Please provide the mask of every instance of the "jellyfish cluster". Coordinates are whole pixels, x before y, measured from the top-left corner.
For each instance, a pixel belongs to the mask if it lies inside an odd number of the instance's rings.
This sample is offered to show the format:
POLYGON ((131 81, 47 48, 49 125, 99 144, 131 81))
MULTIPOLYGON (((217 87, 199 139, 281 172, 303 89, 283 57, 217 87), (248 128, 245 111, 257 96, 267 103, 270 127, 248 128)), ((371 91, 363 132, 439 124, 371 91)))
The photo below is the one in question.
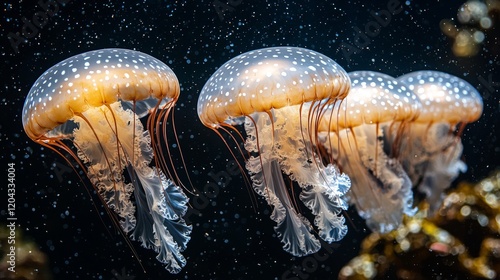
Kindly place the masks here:
POLYGON ((259 195, 264 197, 273 210, 270 218, 276 222, 275 230, 283 245, 284 250, 297 257, 316 252, 320 247, 318 237, 329 243, 340 240, 347 232, 343 212, 352 204, 372 231, 382 233, 390 232, 400 225, 404 216, 413 216, 417 211, 415 198, 425 197, 430 213, 436 211, 443 199, 444 191, 460 173, 467 169, 461 158, 462 148, 460 137, 466 124, 476 121, 482 113, 482 100, 478 92, 469 84, 460 78, 437 71, 417 71, 396 78, 375 71, 357 71, 348 73, 327 56, 308 49, 292 47, 273 47, 248 52, 231 59, 219 68, 206 83, 200 94, 198 102, 198 114, 203 124, 218 133, 236 131, 244 145, 246 152, 241 151, 252 186, 259 195), (300 202, 315 216, 312 223, 300 211, 300 202), (285 184, 284 177, 293 183, 285 184))
POLYGON ((360 216, 364 218, 369 228, 381 232, 391 231, 396 227, 404 214, 413 215, 415 211, 413 204, 412 184, 402 165, 394 156, 390 145, 385 144, 384 136, 390 134, 399 137, 408 132, 410 122, 414 120, 418 114, 421 106, 417 96, 394 78, 384 74, 370 71, 357 71, 348 73, 351 81, 351 88, 347 97, 341 102, 328 106, 319 129, 320 142, 325 149, 329 162, 336 162, 351 178, 352 183, 348 198, 356 207, 360 216))
MULTIPOLYGON (((328 243, 339 241, 347 234, 344 213, 352 204, 372 231, 382 233, 392 231, 400 225, 404 217, 416 214, 415 197, 425 197, 430 212, 436 211, 443 199, 443 192, 467 165, 460 159, 463 147, 460 138, 466 124, 476 121, 481 116, 483 104, 479 93, 469 84, 460 78, 438 71, 416 71, 397 78, 373 71, 357 71, 348 73, 332 59, 315 51, 294 47, 274 47, 250 51, 235 57, 224 64, 212 75, 201 90, 197 110, 200 121, 221 136, 229 134, 240 154, 234 153, 230 142, 224 141, 235 158, 243 157, 242 171, 248 174, 248 185, 270 205, 275 230, 284 250, 297 257, 317 252, 321 247, 321 240, 328 243)), ((25 132, 31 139, 63 156, 68 155, 84 170, 115 224, 126 238, 138 241, 142 246, 153 250, 169 272, 178 273, 187 262, 181 252, 186 249, 192 229, 183 218, 188 208, 188 199, 184 185, 178 181, 168 148, 162 146, 167 134, 167 124, 180 93, 179 83, 173 71, 161 61, 144 53, 123 49, 103 49, 76 55, 56 64, 40 76, 29 92, 23 108, 23 124, 25 132)))

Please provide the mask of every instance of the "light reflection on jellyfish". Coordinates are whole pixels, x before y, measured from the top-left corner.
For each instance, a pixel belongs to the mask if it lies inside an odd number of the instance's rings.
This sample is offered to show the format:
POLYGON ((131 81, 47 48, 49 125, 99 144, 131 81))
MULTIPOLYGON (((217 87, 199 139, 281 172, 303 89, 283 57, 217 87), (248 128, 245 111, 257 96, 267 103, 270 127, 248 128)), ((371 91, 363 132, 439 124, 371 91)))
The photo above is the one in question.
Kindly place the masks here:
POLYGON ((412 124, 408 135, 401 143, 401 150, 399 158, 417 190, 423 194, 429 204, 431 214, 439 208, 444 195, 444 191, 459 174, 466 171, 466 165, 460 158, 463 148, 460 137, 465 125, 478 120, 482 113, 483 103, 479 93, 467 82, 457 77, 439 71, 416 71, 397 78, 419 97, 422 103, 422 109, 418 117, 412 124))
POLYGON ((68 152, 82 167, 87 166, 86 173, 104 203, 113 221, 120 225, 126 235, 140 242, 142 246, 156 251, 158 260, 166 265, 166 269, 173 274, 179 272, 186 262, 181 253, 186 247, 191 229, 182 218, 187 209, 187 199, 180 187, 176 186, 163 171, 167 166, 158 143, 165 135, 167 119, 179 95, 179 86, 176 76, 168 66, 151 56, 136 51, 121 49, 102 49, 73 56, 55 65, 42 74, 32 87, 26 99, 23 110, 23 124, 25 132, 34 141, 57 152, 61 157, 68 152), (139 119, 148 115, 146 130, 139 119), (132 192, 135 198, 135 206, 131 200, 132 192), (118 214, 117 219, 109 209, 118 214))
POLYGON ((314 236, 312 225, 297 209, 291 187, 285 184, 282 172, 298 183, 302 189, 300 199, 314 214, 319 237, 330 243, 341 239, 347 231, 341 211, 346 209, 347 205, 343 198, 350 186, 349 178, 333 165, 324 166, 314 146, 316 142, 315 123, 321 114, 324 107, 319 101, 325 99, 330 103, 345 97, 349 89, 349 79, 344 71, 336 62, 325 56, 310 50, 292 47, 274 47, 247 52, 228 61, 217 70, 207 82, 203 88, 198 101, 198 114, 203 124, 219 133, 217 129, 228 132, 237 130, 235 126, 244 124, 247 135, 245 148, 251 156, 246 163, 246 167, 251 176, 254 190, 265 199, 274 208, 270 218, 277 223, 275 229, 286 251, 296 256, 311 254, 320 249, 320 241, 314 236))
POLYGON ((351 88, 347 97, 342 101, 329 106, 320 123, 319 130, 319 136, 330 162, 336 162, 340 167, 352 180, 352 185, 348 195, 350 203, 354 204, 361 217, 365 219, 368 226, 371 230, 379 232, 388 232, 398 227, 402 223, 403 214, 412 215, 416 212, 412 205, 413 201, 412 185, 410 180, 392 151, 397 147, 387 144, 384 140, 384 135, 389 134, 405 137, 408 126, 418 115, 421 105, 417 96, 394 78, 381 73, 370 71, 357 71, 348 73, 351 80, 351 88))

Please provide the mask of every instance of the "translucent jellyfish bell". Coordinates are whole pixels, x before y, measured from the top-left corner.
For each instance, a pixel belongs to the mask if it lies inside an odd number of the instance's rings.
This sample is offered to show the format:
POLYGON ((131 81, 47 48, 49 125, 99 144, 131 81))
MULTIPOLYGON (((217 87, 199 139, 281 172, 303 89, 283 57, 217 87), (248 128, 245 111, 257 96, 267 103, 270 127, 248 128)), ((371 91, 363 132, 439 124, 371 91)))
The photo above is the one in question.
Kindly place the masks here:
POLYGON ((23 110, 23 124, 25 132, 34 141, 61 154, 68 153, 83 167, 87 167, 86 173, 102 200, 118 215, 121 228, 144 247, 155 250, 158 254, 157 258, 171 273, 177 273, 187 262, 180 252, 186 248, 191 229, 182 218, 187 210, 187 197, 163 172, 159 166, 149 167, 153 157, 157 157, 154 163, 165 162, 157 144, 166 127, 160 122, 165 122, 179 95, 179 86, 176 76, 168 66, 151 56, 136 51, 121 49, 102 49, 73 56, 55 65, 42 74, 34 84, 26 98, 23 110), (146 131, 139 118, 148 115, 146 131), (133 191, 135 199, 135 206, 130 199, 133 191), (127 178, 123 175, 125 169, 128 173, 127 178))
POLYGON ((457 77, 439 71, 416 71, 397 78, 400 82, 404 84, 419 97, 422 103, 422 109, 418 117, 412 124, 408 136, 402 142, 400 160, 412 181, 419 191, 425 195, 430 207, 431 214, 438 209, 442 201, 444 191, 459 174, 466 171, 466 164, 459 159, 462 153, 463 148, 460 137, 465 125, 478 120, 482 113, 483 103, 480 94, 467 82, 457 77))
POLYGON ((274 47, 251 51, 240 55, 228 61, 217 70, 207 82, 203 88, 198 101, 198 114, 202 122, 211 129, 236 130, 235 125, 244 124, 248 136, 245 142, 245 148, 252 156, 247 160, 246 167, 250 173, 255 191, 266 199, 273 208, 271 218, 278 224, 274 227, 287 252, 297 256, 314 253, 320 249, 320 241, 314 236, 312 225, 297 211, 293 194, 283 179, 282 171, 303 188, 299 197, 315 216, 315 224, 319 230, 318 235, 327 242, 339 240, 348 232, 340 212, 346 209, 347 205, 342 197, 350 187, 350 179, 333 165, 324 166, 315 149, 316 133, 314 124, 321 114, 323 106, 319 101, 326 99, 326 103, 344 98, 348 91, 350 82, 345 72, 336 62, 321 54, 307 49, 291 47, 274 47))
POLYGON ((417 96, 407 89, 393 77, 381 73, 370 71, 358 71, 348 73, 351 80, 351 88, 347 97, 343 100, 327 107, 326 111, 321 120, 319 127, 320 140, 331 162, 335 162, 348 174, 352 181, 351 189, 348 193, 349 201, 355 205, 361 217, 367 220, 367 224, 371 230, 379 232, 388 232, 398 227, 402 223, 403 214, 412 215, 416 212, 412 206, 413 198, 411 181, 393 153, 395 147, 384 141, 384 135, 391 134, 400 138, 404 137, 409 123, 413 121, 419 114, 421 105, 417 96))

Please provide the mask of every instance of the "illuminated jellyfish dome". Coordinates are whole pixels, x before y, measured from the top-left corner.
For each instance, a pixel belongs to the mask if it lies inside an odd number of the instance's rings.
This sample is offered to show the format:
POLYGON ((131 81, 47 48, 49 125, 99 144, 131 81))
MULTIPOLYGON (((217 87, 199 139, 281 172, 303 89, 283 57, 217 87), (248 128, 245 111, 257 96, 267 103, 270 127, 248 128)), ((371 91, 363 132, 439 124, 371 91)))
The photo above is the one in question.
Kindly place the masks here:
POLYGON ((463 148, 460 137, 466 125, 479 119, 482 113, 483 105, 482 99, 477 90, 464 80, 446 73, 435 71, 417 71, 399 77, 398 81, 404 84, 420 98, 422 105, 421 112, 412 124, 407 137, 402 139, 399 158, 417 190, 425 196, 429 206, 430 213, 435 212, 441 204, 445 191, 460 172, 466 172, 466 164, 460 159, 463 148))
POLYGON ((165 128, 160 122, 165 122, 179 95, 179 84, 175 75, 169 67, 157 59, 144 53, 123 49, 104 49, 83 53, 66 59, 50 68, 38 78, 27 95, 22 113, 24 130, 32 140, 55 151, 62 156, 69 154, 82 167, 99 195, 116 226, 131 239, 139 241, 143 247, 151 249, 158 253, 157 259, 166 265, 166 269, 173 273, 179 272, 186 262, 181 253, 186 247, 191 229, 182 218, 187 210, 187 199, 182 190, 171 181, 158 163, 165 162, 158 144, 165 128), (139 118, 148 116, 146 129, 139 118), (130 200, 133 192, 135 199, 135 204, 130 200), (155 156, 154 165, 149 166, 155 156), (125 169, 128 174, 124 176, 125 169))
POLYGON ((348 207, 343 197, 350 187, 350 180, 345 174, 341 174, 334 164, 324 165, 316 148, 317 138, 315 123, 323 112, 324 105, 321 100, 328 104, 344 98, 349 90, 350 81, 344 70, 335 62, 326 56, 308 49, 292 47, 273 47, 250 51, 233 58, 220 67, 211 77, 202 89, 198 102, 198 115, 204 125, 214 130, 219 129, 226 132, 235 131, 244 143, 245 149, 250 156, 246 161, 246 168, 250 174, 254 190, 265 199, 273 209, 271 219, 277 223, 274 229, 283 244, 284 250, 296 256, 311 254, 319 250, 321 245, 315 234, 329 243, 342 239, 347 231, 344 218, 340 213, 348 207), (317 229, 299 212, 293 184, 285 184, 283 173, 300 186, 301 190, 299 198, 315 216, 314 223, 317 229), (240 124, 244 126, 247 135, 246 141, 237 128, 240 124))
POLYGON ((403 215, 413 215, 416 209, 412 207, 413 201, 412 184, 405 171, 397 159, 398 139, 390 144, 383 139, 389 134, 399 138, 404 138, 411 123, 415 120, 421 110, 421 104, 417 96, 394 78, 388 75, 372 71, 357 71, 348 73, 351 81, 351 86, 348 96, 342 101, 329 105, 321 119, 319 129, 320 142, 325 149, 328 161, 339 165, 340 169, 348 175, 352 181, 351 189, 348 193, 349 202, 355 206, 361 217, 365 219, 368 227, 373 231, 383 233, 396 229, 402 223, 403 215))

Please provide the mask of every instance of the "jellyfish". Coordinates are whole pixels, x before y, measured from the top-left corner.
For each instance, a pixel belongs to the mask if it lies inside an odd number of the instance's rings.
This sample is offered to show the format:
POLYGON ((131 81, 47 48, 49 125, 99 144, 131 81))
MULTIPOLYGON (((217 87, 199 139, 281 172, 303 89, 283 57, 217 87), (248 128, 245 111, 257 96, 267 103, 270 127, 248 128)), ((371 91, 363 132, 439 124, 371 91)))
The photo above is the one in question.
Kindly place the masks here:
POLYGON ((39 77, 30 90, 24 104, 22 121, 26 134, 37 143, 53 150, 61 156, 68 154, 82 167, 114 222, 123 234, 139 242, 142 246, 158 253, 157 258, 172 273, 178 273, 187 262, 181 252, 186 248, 192 228, 182 218, 186 212, 188 199, 181 188, 171 180, 165 170, 165 161, 159 142, 165 134, 167 118, 179 95, 179 85, 176 76, 169 67, 154 57, 137 51, 122 49, 103 49, 83 53, 66 59, 50 68, 39 77), (146 128, 140 120, 147 116, 146 128), (131 201, 132 192, 136 204, 131 201))
MULTIPOLYGON (((284 250, 295 256, 301 256, 317 252, 321 245, 315 234, 328 243, 342 239, 348 230, 341 212, 347 208, 347 204, 343 197, 351 185, 348 176, 339 172, 338 168, 332 164, 324 166, 315 146, 316 140, 315 123, 321 114, 324 106, 318 101, 323 100, 327 103, 344 98, 349 90, 349 79, 343 69, 335 62, 326 56, 308 49, 292 47, 274 47, 250 51, 233 58, 220 67, 206 83, 200 94, 198 102, 198 115, 203 124, 221 135, 218 129, 225 132, 236 131, 240 138, 233 136, 235 141, 243 141, 248 155, 245 166, 249 173, 253 188, 273 208, 271 219, 276 222, 275 230, 283 245, 284 250), (318 230, 300 213, 292 184, 287 186, 283 176, 287 176, 298 184, 302 191, 299 198, 314 215, 314 223, 318 230), (247 137, 246 141, 236 126, 244 126, 247 137)), ((241 148, 240 153, 245 154, 241 148)))
POLYGON ((329 105, 320 122, 319 129, 320 142, 325 149, 328 162, 336 162, 340 167, 352 180, 351 188, 347 195, 350 203, 354 205, 361 217, 365 219, 368 227, 373 231, 383 233, 393 230, 401 224, 404 214, 412 216, 415 212, 411 181, 399 162, 395 153, 397 143, 389 145, 383 138, 388 134, 404 137, 409 124, 418 116, 421 104, 417 96, 394 78, 385 74, 371 71, 356 71, 348 73, 351 81, 351 88, 347 97, 342 101, 329 105))
POLYGON ((399 157, 405 170, 408 174, 416 190, 424 196, 429 206, 429 214, 433 213, 440 207, 445 191, 460 172, 465 172, 467 168, 464 162, 460 160, 463 148, 460 137, 465 125, 478 120, 482 113, 483 103, 479 93, 467 82, 457 77, 439 71, 417 71, 399 77, 398 81, 404 84, 420 98, 422 105, 421 113, 412 124, 408 136, 401 141, 401 151, 399 157))

